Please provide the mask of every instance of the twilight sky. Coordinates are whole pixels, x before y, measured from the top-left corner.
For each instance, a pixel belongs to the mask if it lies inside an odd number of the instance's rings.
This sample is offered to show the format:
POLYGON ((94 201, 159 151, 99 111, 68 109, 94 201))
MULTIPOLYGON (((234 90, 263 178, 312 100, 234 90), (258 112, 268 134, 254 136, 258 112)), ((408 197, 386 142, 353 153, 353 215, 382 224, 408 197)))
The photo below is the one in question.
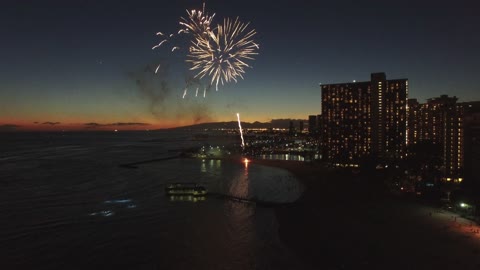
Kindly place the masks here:
POLYGON ((178 31, 180 16, 186 16, 185 9, 201 8, 202 0, 160 1, 92 1, 88 0, 56 1, 22 1, 6 0, 0 9, 0 126, 4 129, 151 129, 184 125, 209 121, 234 121, 238 111, 244 121, 267 121, 280 118, 306 118, 310 114, 320 114, 321 93, 318 84, 369 80, 371 72, 386 72, 388 79, 409 78, 410 97, 422 100, 442 94, 455 95, 462 101, 480 100, 480 89, 477 79, 480 72, 480 18, 476 1, 357 1, 292 1, 206 1, 206 10, 216 14, 214 22, 219 22, 225 17, 239 17, 258 31, 254 41, 260 44, 259 54, 246 72, 245 79, 220 87, 218 92, 210 91, 205 98, 195 96, 195 87, 191 88, 186 98, 182 99, 185 80, 190 76, 183 52, 171 53, 169 46, 152 51, 151 47, 159 42, 156 32, 171 33, 178 31), (159 62, 164 68, 162 75, 152 77, 152 71, 159 62), (168 84, 167 92, 159 92, 159 76, 168 84))

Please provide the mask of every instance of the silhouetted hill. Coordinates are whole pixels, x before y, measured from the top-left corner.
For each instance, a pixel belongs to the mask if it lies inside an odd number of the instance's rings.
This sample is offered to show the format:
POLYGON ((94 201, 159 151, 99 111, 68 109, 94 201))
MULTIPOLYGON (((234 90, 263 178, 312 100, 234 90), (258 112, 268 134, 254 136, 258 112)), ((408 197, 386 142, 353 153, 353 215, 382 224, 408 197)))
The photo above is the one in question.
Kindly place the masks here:
MULTIPOLYGON (((307 120, 301 119, 274 119, 269 122, 259 122, 257 121, 252 123, 248 122, 241 122, 242 128, 246 129, 257 128, 281 128, 288 129, 291 121, 293 121, 295 127, 298 127, 300 121, 307 122, 307 120)), ((234 129, 238 128, 238 121, 231 121, 229 122, 216 122, 204 123, 186 126, 172 128, 169 130, 194 130, 217 129, 234 129)))

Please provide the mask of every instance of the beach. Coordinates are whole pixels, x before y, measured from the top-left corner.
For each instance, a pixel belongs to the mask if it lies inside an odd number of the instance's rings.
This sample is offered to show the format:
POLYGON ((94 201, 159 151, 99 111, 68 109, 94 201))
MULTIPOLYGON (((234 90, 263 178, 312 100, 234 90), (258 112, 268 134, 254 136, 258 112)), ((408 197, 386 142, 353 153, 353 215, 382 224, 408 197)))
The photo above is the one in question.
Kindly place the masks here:
POLYGON ((328 168, 318 163, 270 160, 253 160, 258 164, 283 168, 291 172, 305 187, 305 191, 300 199, 294 204, 279 207, 275 210, 279 225, 280 238, 296 255, 310 263, 313 268, 325 269, 480 269, 480 228, 475 224, 453 213, 419 203, 413 200, 391 195, 372 179, 366 179, 351 173, 328 168))

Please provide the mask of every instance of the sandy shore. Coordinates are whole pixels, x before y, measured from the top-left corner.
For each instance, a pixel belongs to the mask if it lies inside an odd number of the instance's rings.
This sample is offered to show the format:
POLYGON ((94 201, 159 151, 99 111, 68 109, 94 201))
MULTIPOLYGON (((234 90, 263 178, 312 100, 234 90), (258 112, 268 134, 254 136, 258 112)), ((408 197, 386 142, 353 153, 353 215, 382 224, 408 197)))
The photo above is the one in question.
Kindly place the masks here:
POLYGON ((255 160, 257 164, 279 167, 289 170, 305 185, 305 192, 297 204, 276 208, 276 213, 279 224, 279 234, 282 241, 300 257, 309 262, 314 268, 323 269, 480 269, 480 228, 469 221, 461 218, 455 214, 389 195, 369 179, 329 169, 317 164, 289 161, 255 160))

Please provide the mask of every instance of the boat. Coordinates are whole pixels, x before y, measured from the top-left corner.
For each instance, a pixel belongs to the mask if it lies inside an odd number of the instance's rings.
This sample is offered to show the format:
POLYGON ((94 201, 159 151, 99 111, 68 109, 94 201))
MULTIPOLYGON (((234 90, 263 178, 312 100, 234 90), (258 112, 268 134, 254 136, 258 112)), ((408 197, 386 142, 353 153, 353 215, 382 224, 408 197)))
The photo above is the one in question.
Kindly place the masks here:
POLYGON ((165 187, 165 191, 167 195, 184 195, 201 196, 205 196, 207 193, 207 189, 203 186, 196 183, 170 183, 165 187))

